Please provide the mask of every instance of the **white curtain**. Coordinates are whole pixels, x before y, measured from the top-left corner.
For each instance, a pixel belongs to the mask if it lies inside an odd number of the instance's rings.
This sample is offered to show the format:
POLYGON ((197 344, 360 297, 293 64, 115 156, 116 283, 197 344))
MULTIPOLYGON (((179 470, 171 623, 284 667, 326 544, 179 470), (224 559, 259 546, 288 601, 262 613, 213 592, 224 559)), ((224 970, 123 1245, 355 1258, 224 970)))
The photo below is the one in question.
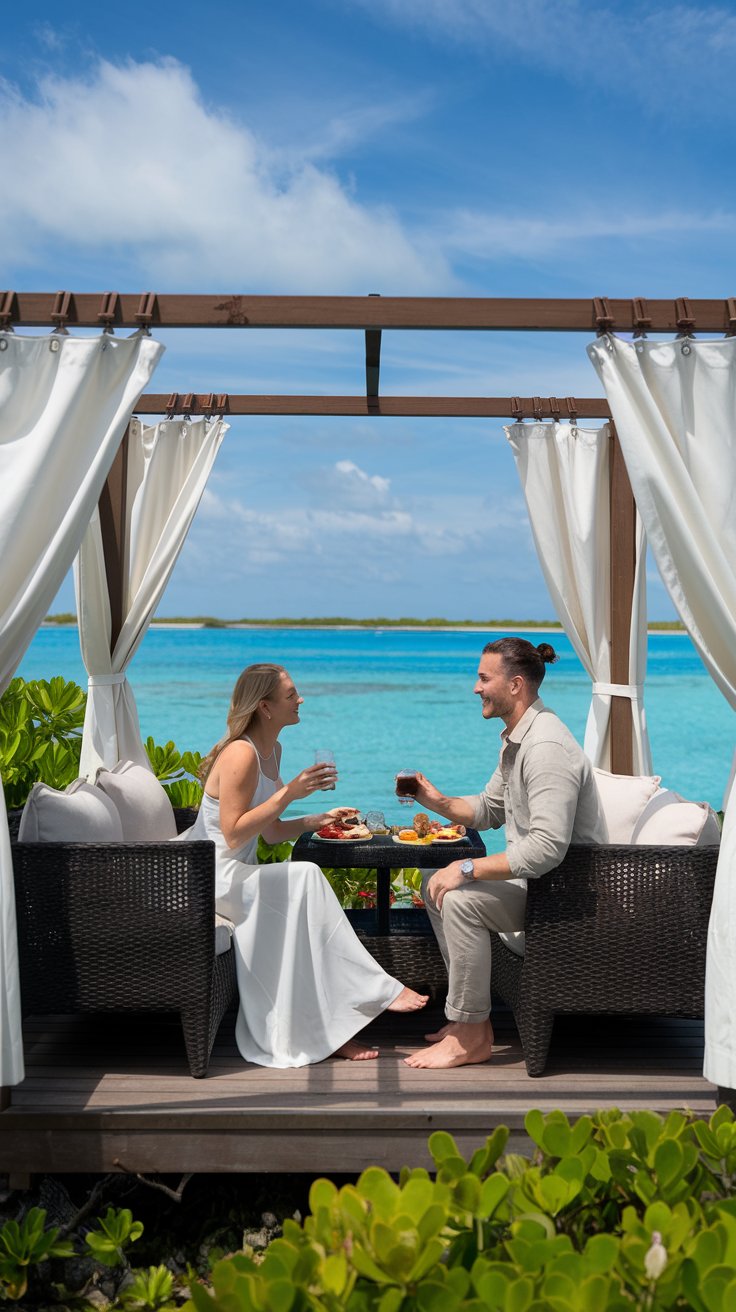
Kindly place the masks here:
POLYGON ((181 421, 167 420, 150 427, 132 419, 127 446, 127 484, 123 610, 123 626, 111 653, 111 617, 99 516, 95 511, 81 547, 75 569, 81 650, 90 681, 83 737, 80 773, 91 777, 100 765, 110 767, 126 759, 149 765, 141 737, 134 698, 125 671, 141 642, 171 574, 207 482, 216 454, 228 427, 221 419, 199 419, 181 421))
MULTIPOLYGON (((589 356, 606 390, 634 494, 654 558, 671 597, 702 658, 732 709, 736 708, 736 339, 624 342, 608 334, 588 346, 589 356)), ((706 1035, 705 1076, 716 1084, 736 1089, 736 789, 732 789, 727 805, 709 933, 706 979, 706 1035)), ((698 752, 698 742, 683 744, 683 752, 698 752)))
POLYGON ((629 648, 629 684, 611 685, 610 556, 610 517, 609 496, 610 430, 608 424, 593 430, 560 423, 516 423, 505 428, 523 489, 538 557, 556 612, 580 660, 593 682, 593 694, 585 732, 584 749, 595 766, 610 770, 610 709, 612 693, 629 699, 632 713, 633 763, 634 774, 651 774, 652 767, 643 700, 647 648, 645 574, 645 538, 641 520, 637 521, 636 565, 629 648))
MULTIPOLYGON (((123 339, 107 334, 82 339, 54 333, 40 338, 0 331, 0 639, 0 694, 5 690, 72 563, 103 486, 131 412, 164 349, 159 343, 139 335, 123 339)), ((7 1087, 23 1079, 16 931, 11 858, 4 800, 0 804, 0 1083, 7 1087)))

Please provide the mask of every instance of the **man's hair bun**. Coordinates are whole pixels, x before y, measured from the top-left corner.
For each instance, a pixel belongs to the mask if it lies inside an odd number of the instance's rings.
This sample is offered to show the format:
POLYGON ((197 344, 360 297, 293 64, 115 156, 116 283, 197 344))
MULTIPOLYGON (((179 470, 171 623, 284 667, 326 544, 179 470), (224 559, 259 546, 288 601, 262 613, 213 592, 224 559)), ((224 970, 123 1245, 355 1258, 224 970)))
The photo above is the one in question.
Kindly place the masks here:
POLYGON ((536 649, 541 659, 545 664, 557 662, 558 657, 552 646, 547 643, 539 643, 536 649))

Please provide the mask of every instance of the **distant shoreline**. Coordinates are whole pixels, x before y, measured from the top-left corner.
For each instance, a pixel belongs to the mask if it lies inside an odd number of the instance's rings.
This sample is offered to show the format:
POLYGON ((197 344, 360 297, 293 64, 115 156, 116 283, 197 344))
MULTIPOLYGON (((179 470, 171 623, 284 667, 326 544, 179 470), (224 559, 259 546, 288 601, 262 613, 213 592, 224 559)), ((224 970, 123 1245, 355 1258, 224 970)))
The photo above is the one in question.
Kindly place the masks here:
MULTIPOLYGON (((381 617, 362 619, 335 617, 226 620, 207 617, 178 617, 153 619, 152 627, 170 630, 198 630, 205 629, 262 630, 296 629, 360 631, 364 630, 400 632, 437 631, 560 633, 564 631, 559 621, 482 620, 448 621, 438 617, 426 620, 403 617, 397 620, 381 617)), ((648 633, 666 632, 686 635, 687 631, 680 622, 653 621, 648 626, 648 633)), ((77 627, 76 617, 69 614, 47 616, 41 627, 77 627)))

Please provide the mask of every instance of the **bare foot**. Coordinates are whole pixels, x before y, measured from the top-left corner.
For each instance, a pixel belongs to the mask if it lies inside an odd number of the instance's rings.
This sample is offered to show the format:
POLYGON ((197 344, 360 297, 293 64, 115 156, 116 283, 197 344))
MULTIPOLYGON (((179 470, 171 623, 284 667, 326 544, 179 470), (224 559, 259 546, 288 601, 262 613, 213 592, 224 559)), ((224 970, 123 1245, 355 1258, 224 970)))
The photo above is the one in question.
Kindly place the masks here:
POLYGON ((393 1012, 412 1012, 425 1007, 429 999, 429 995, 421 995, 409 988, 405 986, 397 997, 390 1003, 386 1009, 393 1012))
POLYGON ((447 1069, 467 1064, 481 1063, 490 1059, 492 1052, 492 1032, 489 1021, 478 1023, 451 1023, 445 1027, 445 1034, 432 1046, 403 1059, 408 1066, 415 1068, 447 1069))
POLYGON ((332 1055, 342 1057, 348 1060, 365 1060, 374 1059, 379 1056, 379 1049, 369 1047, 354 1040, 349 1040, 334 1052, 332 1055))
MULTIPOLYGON (((437 1043, 443 1040, 449 1034, 453 1032, 453 1022, 448 1022, 437 1031, 425 1034, 425 1039, 430 1043, 437 1043)), ((490 1041, 492 1046, 494 1041, 494 1034, 489 1020, 490 1036, 490 1041)))

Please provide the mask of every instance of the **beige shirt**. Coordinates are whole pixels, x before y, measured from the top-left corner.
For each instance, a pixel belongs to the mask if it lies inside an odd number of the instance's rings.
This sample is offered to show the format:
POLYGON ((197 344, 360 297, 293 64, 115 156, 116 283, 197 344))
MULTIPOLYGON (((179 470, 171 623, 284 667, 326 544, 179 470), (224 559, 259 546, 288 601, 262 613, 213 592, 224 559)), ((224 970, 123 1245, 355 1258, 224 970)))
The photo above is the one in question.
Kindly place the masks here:
POLYGON ((512 731, 504 729, 498 767, 481 794, 467 799, 474 808, 473 826, 480 830, 506 825, 506 854, 514 877, 531 878, 540 876, 560 863, 570 844, 600 844, 608 841, 591 764, 572 734, 557 716, 538 698, 527 710, 512 731))

